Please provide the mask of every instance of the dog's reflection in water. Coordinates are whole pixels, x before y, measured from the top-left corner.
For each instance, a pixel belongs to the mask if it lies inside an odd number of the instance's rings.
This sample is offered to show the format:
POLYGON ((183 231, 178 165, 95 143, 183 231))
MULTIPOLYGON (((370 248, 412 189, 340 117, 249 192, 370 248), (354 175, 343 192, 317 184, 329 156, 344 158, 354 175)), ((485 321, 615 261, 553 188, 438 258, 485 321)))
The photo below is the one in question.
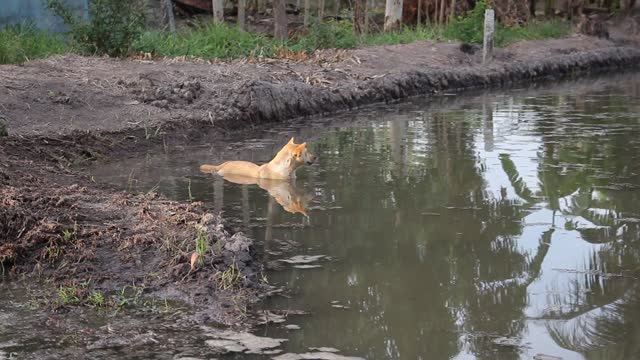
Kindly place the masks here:
POLYGON ((222 177, 227 181, 238 184, 247 185, 257 185, 268 192, 271 197, 286 211, 293 214, 299 213, 308 218, 306 209, 312 196, 299 189, 293 184, 291 180, 262 179, 231 174, 227 174, 222 177))

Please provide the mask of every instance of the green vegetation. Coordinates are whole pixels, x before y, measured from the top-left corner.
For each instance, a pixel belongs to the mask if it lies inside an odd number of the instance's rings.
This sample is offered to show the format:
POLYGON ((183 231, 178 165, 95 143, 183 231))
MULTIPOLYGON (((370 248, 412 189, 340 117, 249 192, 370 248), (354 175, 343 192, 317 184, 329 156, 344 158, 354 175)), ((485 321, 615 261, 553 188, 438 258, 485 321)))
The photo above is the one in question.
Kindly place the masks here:
MULTIPOLYGON (((337 22, 333 21, 312 24, 306 34, 295 36, 285 43, 259 34, 248 33, 229 25, 200 24, 192 28, 182 30, 175 34, 158 31, 146 31, 132 46, 132 50, 139 53, 149 53, 155 56, 177 57, 182 56, 209 59, 213 58, 266 57, 280 56, 294 53, 304 53, 309 54, 316 50, 325 48, 348 49, 363 46, 389 45, 409 43, 422 40, 443 41, 451 40, 472 43, 482 43, 483 14, 486 6, 483 2, 479 2, 475 9, 466 16, 457 18, 445 26, 428 24, 415 28, 405 27, 401 31, 388 33, 380 32, 367 34, 360 37, 354 33, 352 23, 348 21, 337 22)), ((506 27, 499 25, 497 30, 496 41, 497 46, 506 46, 517 41, 560 37, 568 35, 570 29, 569 25, 559 21, 534 22, 518 27, 506 27)))
MULTIPOLYGON (((53 35, 41 30, 30 24, 9 26, 0 30, 0 64, 19 64, 33 59, 42 58, 57 54, 60 54, 68 51, 68 47, 65 43, 59 36, 53 35)), ((0 123, 0 136, 4 127, 0 123)))
POLYGON ((570 32, 571 29, 569 24, 558 20, 550 20, 552 21, 538 22, 532 22, 520 27, 509 27, 499 26, 498 29, 496 39, 496 45, 500 47, 507 46, 518 41, 527 40, 538 40, 550 38, 559 38, 567 36, 570 32))
MULTIPOLYGON (((31 26, 14 26, 0 31, 0 63, 20 63, 30 59, 72 51, 84 54, 106 54, 112 56, 126 56, 132 53, 149 53, 154 56, 232 59, 243 57, 305 56, 317 49, 331 48, 344 49, 368 46, 400 44, 423 40, 444 41, 449 40, 481 44, 484 12, 488 5, 483 1, 477 2, 475 8, 464 15, 452 19, 447 25, 429 24, 414 28, 406 27, 399 31, 390 33, 376 32, 359 36, 354 33, 352 21, 328 21, 321 23, 313 23, 305 33, 294 36, 285 42, 260 34, 245 32, 232 25, 216 25, 212 23, 201 23, 189 28, 184 28, 175 33, 165 31, 145 30, 146 13, 143 7, 145 2, 122 0, 95 0, 90 2, 89 20, 74 15, 64 0, 46 0, 47 6, 69 26, 69 46, 59 37, 38 30, 31 26)), ((568 24, 558 21, 534 22, 518 27, 505 27, 498 24, 496 46, 505 46, 517 41, 561 37, 567 35, 570 29, 568 24)))
POLYGON ((61 18, 70 29, 69 37, 76 50, 85 54, 106 54, 110 56, 126 56, 134 40, 138 39, 144 30, 146 18, 146 9, 144 1, 117 0, 93 0, 89 2, 89 14, 88 19, 75 15, 65 0, 47 0, 48 8, 56 15, 61 18))
MULTIPOLYGON (((533 21, 522 26, 508 27, 501 24, 497 24, 496 35, 496 46, 501 47, 507 46, 512 43, 523 40, 533 40, 563 37, 569 35, 570 27, 568 23, 556 20, 540 22, 533 21)), ((478 1, 475 5, 474 9, 470 11, 463 17, 458 16, 445 26, 442 34, 444 39, 451 40, 456 40, 468 43, 482 44, 483 40, 484 12, 489 6, 483 1, 478 1)))

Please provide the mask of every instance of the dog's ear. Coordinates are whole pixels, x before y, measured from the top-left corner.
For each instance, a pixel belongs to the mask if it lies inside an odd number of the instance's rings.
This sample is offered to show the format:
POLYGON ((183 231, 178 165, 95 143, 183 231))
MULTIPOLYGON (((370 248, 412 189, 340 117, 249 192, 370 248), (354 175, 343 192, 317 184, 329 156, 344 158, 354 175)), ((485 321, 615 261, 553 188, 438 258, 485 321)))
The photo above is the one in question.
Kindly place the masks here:
POLYGON ((288 143, 288 145, 291 144, 295 144, 294 139, 294 137, 292 137, 288 143))
POLYGON ((293 152, 294 156, 298 157, 301 156, 302 152, 306 147, 306 143, 304 143, 297 145, 297 146, 293 152))

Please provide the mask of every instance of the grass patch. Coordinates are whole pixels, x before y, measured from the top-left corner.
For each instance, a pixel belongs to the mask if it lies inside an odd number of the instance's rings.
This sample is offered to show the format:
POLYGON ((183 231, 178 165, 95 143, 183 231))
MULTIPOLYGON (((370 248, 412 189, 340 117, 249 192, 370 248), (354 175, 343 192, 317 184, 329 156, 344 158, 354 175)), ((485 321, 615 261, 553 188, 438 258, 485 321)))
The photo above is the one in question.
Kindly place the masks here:
POLYGON ((65 53, 69 51, 68 46, 61 37, 38 29, 34 26, 29 24, 16 25, 8 26, 0 31, 0 64, 20 64, 29 60, 48 57, 52 55, 65 53))
POLYGON ((261 35, 241 31, 236 26, 210 24, 198 24, 195 28, 183 29, 175 34, 169 32, 153 31, 148 31, 142 34, 132 45, 133 51, 168 57, 187 56, 202 58, 235 58, 254 55, 272 55, 276 42, 261 35))
MULTIPOLYGON (((445 26, 428 24, 414 28, 406 27, 399 31, 390 33, 378 32, 357 36, 350 21, 328 21, 311 25, 306 33, 295 36, 285 42, 259 34, 245 32, 232 25, 217 25, 209 22, 182 29, 175 33, 148 30, 136 34, 138 26, 120 26, 126 29, 115 33, 127 34, 125 41, 113 40, 111 31, 99 31, 101 25, 77 23, 74 29, 81 35, 72 33, 73 48, 66 44, 60 36, 49 34, 26 25, 8 27, 0 32, 0 63, 21 63, 28 60, 73 51, 84 53, 108 53, 112 55, 123 55, 128 51, 135 53, 149 53, 154 56, 177 57, 181 56, 208 59, 229 59, 247 57, 273 57, 309 54, 318 49, 334 48, 339 49, 350 49, 359 47, 401 44, 427 40, 436 41, 459 41, 469 43, 482 43, 485 2, 479 1, 473 10, 461 17, 457 17, 445 26), (98 34, 84 47, 78 47, 79 39, 89 39, 81 29, 98 34), (103 44, 105 49, 98 49, 97 44, 103 44), (109 52, 107 48, 117 49, 109 52)), ((508 28, 498 24, 495 44, 500 47, 519 41, 563 37, 569 33, 570 27, 567 23, 559 21, 531 22, 519 27, 508 28)), ((54 3, 59 0, 48 0, 54 3)))
MULTIPOLYGON (((474 9, 468 17, 456 19, 447 25, 425 25, 414 28, 406 27, 399 31, 390 33, 379 32, 367 34, 360 37, 354 34, 351 21, 340 22, 330 21, 320 24, 312 24, 306 34, 296 36, 284 42, 258 34, 244 32, 233 26, 225 25, 201 24, 189 29, 184 29, 175 34, 167 32, 153 31, 145 32, 132 46, 133 51, 139 53, 149 53, 155 56, 177 57, 182 56, 207 59, 229 59, 245 57, 277 57, 283 54, 311 53, 316 50, 329 48, 340 49, 350 49, 362 46, 373 46, 403 44, 419 41, 459 41, 469 43, 482 43, 482 22, 479 10, 474 9)), ((502 47, 521 40, 529 40, 564 37, 570 32, 569 24, 560 21, 531 22, 523 26, 509 28, 498 25, 495 46, 502 47)))
POLYGON ((570 24, 569 23, 557 20, 550 20, 552 21, 534 22, 530 22, 523 26, 507 28, 503 26, 499 26, 496 38, 496 45, 499 47, 504 47, 516 42, 524 40, 537 40, 553 38, 560 38, 568 36, 571 30, 570 24))

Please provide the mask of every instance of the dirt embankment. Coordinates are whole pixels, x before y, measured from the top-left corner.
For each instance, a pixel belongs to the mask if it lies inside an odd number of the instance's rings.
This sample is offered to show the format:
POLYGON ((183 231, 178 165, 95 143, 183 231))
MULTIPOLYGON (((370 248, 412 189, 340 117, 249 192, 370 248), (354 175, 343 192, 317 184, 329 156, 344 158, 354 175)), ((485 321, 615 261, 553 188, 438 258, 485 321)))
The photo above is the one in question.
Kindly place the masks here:
POLYGON ((392 101, 409 96, 546 78, 552 79, 600 70, 640 65, 640 47, 631 39, 607 40, 578 36, 565 39, 524 42, 499 50, 491 64, 481 65, 479 50, 450 43, 419 43, 344 51, 326 51, 303 60, 261 60, 256 62, 200 63, 173 61, 139 61, 65 56, 0 68, 0 113, 8 124, 9 137, 0 138, 0 261, 3 270, 12 273, 32 273, 55 279, 57 284, 91 280, 91 288, 110 292, 132 283, 142 284, 149 294, 159 294, 203 306, 199 319, 233 324, 243 312, 243 307, 268 289, 260 281, 261 265, 254 261, 252 241, 241 234, 229 235, 220 217, 199 204, 179 204, 151 194, 133 195, 96 186, 82 172, 82 163, 106 156, 117 156, 137 149, 218 138, 226 133, 293 118, 351 109, 373 103, 392 101), (199 250, 201 254, 191 267, 192 255, 199 250), (207 244, 204 250, 195 245, 204 238, 207 244))

